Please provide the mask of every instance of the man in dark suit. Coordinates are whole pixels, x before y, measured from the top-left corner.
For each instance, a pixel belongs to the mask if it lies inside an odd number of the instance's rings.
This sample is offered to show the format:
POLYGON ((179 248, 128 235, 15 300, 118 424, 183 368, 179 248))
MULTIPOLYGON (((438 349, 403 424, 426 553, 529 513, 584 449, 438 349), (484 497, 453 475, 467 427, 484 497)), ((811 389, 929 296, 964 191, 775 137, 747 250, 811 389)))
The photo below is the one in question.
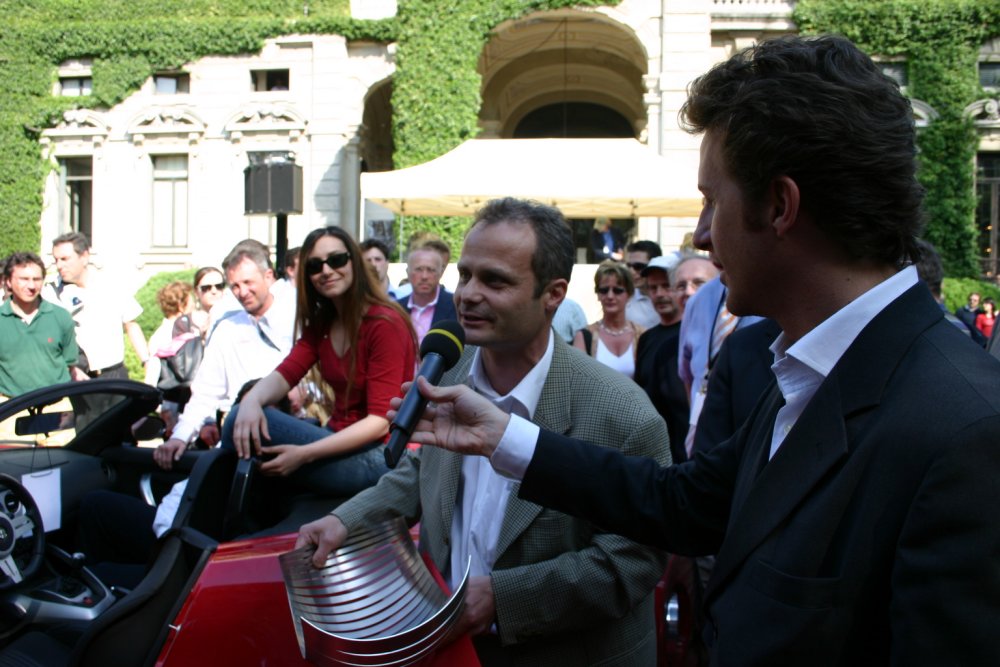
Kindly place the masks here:
POLYGON ((429 246, 421 246, 410 251, 407 258, 407 274, 412 290, 410 295, 397 301, 410 315, 420 343, 435 322, 445 320, 456 320, 456 313, 454 303, 454 294, 441 286, 440 281, 445 268, 444 260, 439 252, 429 246))
POLYGON ((873 62, 845 38, 789 38, 767 41, 740 52, 693 83, 682 113, 688 129, 704 133, 698 184, 706 199, 696 238, 714 252, 729 290, 726 306, 734 313, 768 316, 780 325, 773 367, 777 381, 733 438, 672 469, 588 445, 497 413, 464 388, 434 389, 421 380, 421 389, 435 403, 419 426, 415 440, 486 456, 521 483, 521 497, 586 518, 624 535, 683 554, 719 553, 704 601, 713 665, 1000 665, 1000 520, 994 508, 1000 507, 1000 365, 948 322, 911 265, 923 194, 915 178, 915 141, 911 106, 873 62))
POLYGON ((774 378, 770 368, 773 358, 770 347, 781 331, 777 323, 768 318, 732 333, 725 341, 711 372, 704 405, 699 420, 694 442, 694 451, 706 451, 730 438, 746 420, 774 378))

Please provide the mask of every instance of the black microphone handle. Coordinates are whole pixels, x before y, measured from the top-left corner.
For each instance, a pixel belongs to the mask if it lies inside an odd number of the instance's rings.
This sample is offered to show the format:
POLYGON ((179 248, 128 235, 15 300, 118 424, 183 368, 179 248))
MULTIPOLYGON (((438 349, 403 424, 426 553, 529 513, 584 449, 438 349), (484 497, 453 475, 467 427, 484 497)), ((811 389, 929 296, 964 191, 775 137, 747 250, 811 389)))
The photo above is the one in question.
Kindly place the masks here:
POLYGON ((384 452, 386 464, 391 469, 395 467, 402 455, 418 422, 426 407, 428 401, 419 392, 416 382, 416 377, 423 376, 432 384, 438 384, 445 371, 445 360, 441 355, 432 352, 425 355, 414 379, 414 383, 404 397, 396 416, 390 426, 390 437, 384 452))

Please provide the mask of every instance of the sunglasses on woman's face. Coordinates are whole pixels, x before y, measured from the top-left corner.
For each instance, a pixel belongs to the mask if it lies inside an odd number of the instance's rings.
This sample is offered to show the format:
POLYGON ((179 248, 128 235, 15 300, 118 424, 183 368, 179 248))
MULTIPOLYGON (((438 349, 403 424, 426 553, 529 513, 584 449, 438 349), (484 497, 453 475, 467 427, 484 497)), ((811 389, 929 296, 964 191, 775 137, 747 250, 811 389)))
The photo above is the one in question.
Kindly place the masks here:
POLYGON ((221 291, 226 287, 224 282, 218 283, 200 284, 198 288, 202 294, 205 294, 212 290, 221 291))
POLYGON ((626 289, 622 287, 618 286, 613 287, 606 286, 597 288, 598 294, 602 295, 607 295, 609 291, 616 295, 621 295, 625 293, 626 289))
POLYGON ((331 253, 324 259, 314 257, 307 260, 305 266, 305 271, 308 276, 312 276, 321 273, 325 263, 332 271, 343 267, 350 261, 350 252, 342 252, 340 253, 331 253))

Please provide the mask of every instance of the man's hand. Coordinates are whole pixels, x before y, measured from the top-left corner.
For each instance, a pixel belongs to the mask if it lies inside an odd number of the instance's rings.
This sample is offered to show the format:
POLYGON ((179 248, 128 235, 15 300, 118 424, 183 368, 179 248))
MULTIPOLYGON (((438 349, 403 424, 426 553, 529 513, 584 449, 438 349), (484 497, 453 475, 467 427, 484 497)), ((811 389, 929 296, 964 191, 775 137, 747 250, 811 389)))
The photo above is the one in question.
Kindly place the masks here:
MULTIPOLYGON (((410 440, 465 454, 490 457, 501 439, 511 417, 464 384, 447 387, 434 387, 422 377, 417 377, 420 393, 430 401, 410 440)), ((387 417, 391 420, 395 417, 396 411, 402 402, 402 398, 393 398, 387 417)), ((411 383, 403 384, 403 393, 408 390, 411 383)))
POLYGON ((85 372, 78 367, 72 365, 69 369, 72 381, 88 381, 90 378, 85 372))
POLYGON ((491 577, 487 576, 469 577, 465 600, 465 605, 461 617, 450 632, 450 641, 456 640, 466 633, 472 636, 488 633, 495 620, 496 610, 491 577))
POLYGON ((206 447, 211 448, 216 446, 221 439, 218 425, 214 421, 203 425, 199 431, 198 438, 206 447))
POLYGON ((309 545, 316 545, 316 550, 312 558, 313 565, 317 568, 324 567, 327 557, 341 545, 347 536, 347 530, 339 518, 334 515, 329 515, 320 519, 304 525, 300 528, 298 537, 295 545, 296 549, 309 545))
POLYGON ((175 438, 171 438, 156 448, 153 454, 155 462, 162 468, 166 470, 171 470, 174 462, 182 457, 187 448, 187 444, 182 440, 175 438))

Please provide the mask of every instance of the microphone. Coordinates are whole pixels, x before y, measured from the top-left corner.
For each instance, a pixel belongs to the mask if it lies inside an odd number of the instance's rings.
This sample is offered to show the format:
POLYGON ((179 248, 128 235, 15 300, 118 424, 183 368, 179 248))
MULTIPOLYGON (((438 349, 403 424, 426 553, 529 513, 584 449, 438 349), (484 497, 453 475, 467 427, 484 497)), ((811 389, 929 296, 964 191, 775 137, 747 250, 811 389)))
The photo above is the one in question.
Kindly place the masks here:
POLYGON ((416 383, 416 377, 423 376, 432 384, 437 384, 445 372, 455 365, 463 353, 465 336, 464 331, 458 322, 450 319, 436 323, 425 336, 420 347, 421 364, 414 379, 414 383, 405 396, 390 427, 390 437, 384 452, 386 464, 390 468, 395 468, 428 402, 419 392, 416 383))

